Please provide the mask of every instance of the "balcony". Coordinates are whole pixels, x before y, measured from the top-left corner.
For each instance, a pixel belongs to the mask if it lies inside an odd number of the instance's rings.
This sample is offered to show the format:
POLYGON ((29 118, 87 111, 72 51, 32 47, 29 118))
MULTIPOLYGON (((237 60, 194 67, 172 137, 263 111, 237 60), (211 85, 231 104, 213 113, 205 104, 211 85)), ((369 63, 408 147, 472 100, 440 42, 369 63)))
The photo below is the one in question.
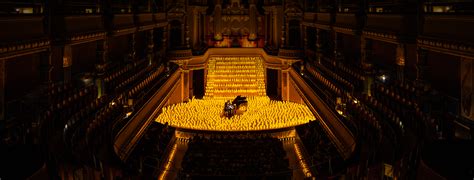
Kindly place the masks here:
POLYGON ((104 26, 102 20, 102 16, 100 15, 75 15, 73 16, 68 16, 64 17, 65 25, 66 30, 65 28, 66 33, 71 35, 79 33, 90 32, 104 31, 104 26))
POLYGON ((355 13, 336 13, 335 24, 335 26, 343 28, 346 28, 357 29, 358 25, 358 21, 357 17, 355 13))
POLYGON ((166 13, 155 13, 154 16, 154 20, 157 22, 167 21, 166 17, 166 13))
POLYGON ((313 23, 315 21, 316 17, 316 13, 310 12, 305 12, 304 15, 303 20, 304 18, 304 22, 313 23))
POLYGON ((429 15, 425 15, 424 18, 423 30, 420 36, 418 36, 417 41, 418 46, 428 49, 439 51, 456 55, 474 56, 474 45, 471 43, 474 41, 474 37, 471 33, 474 31, 474 27, 472 23, 474 19, 472 16, 464 15, 431 14, 429 15))
POLYGON ((140 25, 139 26, 139 30, 141 31, 153 29, 155 25, 154 22, 154 18, 152 13, 142 13, 137 15, 137 20, 136 24, 140 25))
POLYGON ((138 19, 136 20, 138 20, 138 24, 141 26, 150 25, 148 24, 153 24, 153 14, 151 13, 142 13, 137 15, 138 19))
POLYGON ((134 26, 134 21, 133 14, 115 14, 113 20, 114 29, 118 30, 120 29, 129 28, 134 26))
POLYGON ((417 16, 414 14, 367 14, 367 21, 364 29, 364 33, 368 36, 376 37, 375 39, 381 38, 387 41, 397 41, 397 39, 408 39, 413 38, 413 40, 416 35, 417 28, 417 16))
POLYGON ((331 24, 334 21, 332 21, 333 19, 331 15, 331 13, 327 13, 329 12, 325 13, 317 13, 317 20, 316 20, 318 24, 322 24, 327 25, 331 24))
POLYGON ((288 49, 280 48, 278 54, 278 55, 280 58, 289 59, 298 59, 303 57, 304 55, 304 51, 299 49, 288 49))
POLYGON ((0 25, 2 28, 2 33, 0 33, 0 38, 2 41, 2 43, 7 42, 11 42, 21 40, 26 40, 40 38, 46 36, 44 29, 45 28, 43 22, 44 16, 30 16, 27 15, 23 16, 14 16, 4 17, 0 19, 0 25))
POLYGON ((368 14, 367 16, 366 29, 369 30, 387 32, 397 33, 404 34, 411 34, 415 33, 416 29, 416 22, 417 18, 416 15, 391 14, 368 14))
POLYGON ((23 16, 20 15, 16 16, 12 16, 0 18, 0 26, 2 27, 2 31, 0 34, 0 39, 2 40, 0 43, 0 58, 8 58, 10 57, 33 53, 45 50, 49 47, 50 43, 46 34, 44 25, 43 20, 44 20, 44 16, 27 15, 23 16))
POLYGON ((474 35, 471 33, 474 32, 474 27, 473 23, 474 21, 474 17, 469 15, 457 15, 435 14, 424 15, 424 22, 423 27, 422 36, 443 39, 448 39, 456 41, 473 42, 474 40, 474 35))

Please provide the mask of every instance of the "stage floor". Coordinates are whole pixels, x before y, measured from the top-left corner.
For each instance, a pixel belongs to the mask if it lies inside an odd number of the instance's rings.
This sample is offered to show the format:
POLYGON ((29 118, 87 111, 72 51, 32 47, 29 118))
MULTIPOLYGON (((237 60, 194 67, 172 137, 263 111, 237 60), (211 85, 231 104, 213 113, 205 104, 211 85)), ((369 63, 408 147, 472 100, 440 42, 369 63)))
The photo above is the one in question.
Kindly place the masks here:
POLYGON ((219 131, 253 131, 279 129, 284 128, 291 127, 307 123, 311 120, 316 120, 307 105, 284 101, 275 101, 266 96, 247 97, 248 102, 247 111, 239 115, 235 115, 229 118, 222 115, 226 98, 220 98, 193 99, 186 103, 179 103, 163 108, 161 113, 155 120, 160 123, 167 123, 173 127, 185 129, 219 131))

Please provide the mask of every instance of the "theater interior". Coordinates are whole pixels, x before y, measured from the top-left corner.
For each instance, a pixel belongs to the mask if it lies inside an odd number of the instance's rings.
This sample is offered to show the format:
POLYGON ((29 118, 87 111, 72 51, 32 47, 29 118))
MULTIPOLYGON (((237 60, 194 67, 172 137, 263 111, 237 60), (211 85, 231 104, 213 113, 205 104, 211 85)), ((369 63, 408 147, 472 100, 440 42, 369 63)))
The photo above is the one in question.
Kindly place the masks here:
POLYGON ((292 179, 372 180, 419 179, 423 180, 474 179, 474 1, 470 0, 1 0, 0 8, 0 180, 9 179, 99 179, 104 180, 127 179, 292 179))

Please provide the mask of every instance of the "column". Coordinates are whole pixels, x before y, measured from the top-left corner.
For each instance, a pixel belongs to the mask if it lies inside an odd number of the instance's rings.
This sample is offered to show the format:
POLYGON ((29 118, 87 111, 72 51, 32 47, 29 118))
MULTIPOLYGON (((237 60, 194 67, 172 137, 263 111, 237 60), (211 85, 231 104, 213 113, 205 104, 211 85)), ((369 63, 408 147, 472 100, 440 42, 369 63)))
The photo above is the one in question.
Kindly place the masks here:
POLYGON ((170 24, 166 25, 168 26, 165 26, 163 31, 164 35, 163 37, 164 37, 166 41, 164 41, 165 46, 163 47, 167 48, 170 47, 170 40, 169 42, 170 36, 169 38, 170 34, 168 31, 170 30, 170 24))
POLYGON ((266 10, 264 13, 264 19, 265 23, 264 32, 265 30, 264 36, 265 40, 264 38, 264 45, 265 47, 268 43, 269 31, 269 26, 268 22, 269 24, 268 15, 269 17, 268 13, 269 14, 266 10))
POLYGON ((181 102, 188 101, 189 99, 189 69, 186 69, 180 68, 181 74, 181 78, 180 76, 181 82, 181 102))
POLYGON ((370 68, 372 63, 371 62, 372 44, 372 40, 368 39, 364 37, 361 37, 361 64, 364 69, 368 69, 370 68))
POLYGON ((281 36, 277 35, 281 33, 280 31, 279 33, 279 25, 281 24, 277 22, 280 20, 278 14, 278 12, 275 8, 273 11, 273 32, 272 36, 273 34, 273 39, 274 47, 277 48, 280 46, 280 41, 279 37, 281 36))
POLYGON ((289 101, 290 97, 289 86, 289 68, 286 68, 281 70, 281 95, 282 101, 289 101))
POLYGON ((338 55, 339 51, 338 53, 338 35, 336 31, 332 30, 333 36, 333 45, 334 50, 333 54, 334 52, 333 57, 333 65, 335 66, 337 65, 338 55))
POLYGON ((278 71, 278 75, 277 79, 278 77, 277 94, 278 98, 282 98, 282 85, 283 87, 282 80, 282 71, 280 68, 278 71))
POLYGON ((71 45, 65 45, 63 49, 63 81, 66 82, 70 82, 72 77, 72 49, 71 45))
POLYGON ((5 109, 4 111, 5 103, 5 74, 6 76, 5 67, 5 59, 0 59, 0 129, 3 129, 3 127, 5 119, 5 109))
POLYGON ((250 23, 250 27, 249 31, 250 31, 249 39, 253 39, 257 38, 257 9, 254 1, 250 1, 249 12, 250 23))
POLYGON ((287 46, 287 42, 288 40, 286 35, 287 33, 286 21, 286 17, 284 15, 283 17, 283 23, 281 31, 281 42, 280 47, 283 48, 287 46))
POLYGON ((52 60, 51 53, 50 51, 40 52, 40 74, 41 78, 40 78, 42 83, 45 84, 49 85, 52 81, 52 60))
POLYGON ((192 27, 193 32, 192 41, 193 47, 198 47, 199 45, 199 32, 200 28, 199 17, 200 17, 198 12, 195 8, 193 11, 193 29, 192 27))
POLYGON ((154 47, 154 29, 148 31, 147 46, 147 57, 149 64, 149 65, 153 64, 155 60, 154 47))
POLYGON ((167 26, 164 26, 162 29, 162 49, 160 51, 160 63, 164 63, 164 58, 166 57, 164 57, 166 53, 169 41, 168 40, 168 30, 167 26))
POLYGON ((427 50, 423 49, 420 47, 418 47, 417 50, 417 54, 416 69, 417 73, 416 80, 417 84, 421 84, 425 83, 426 79, 427 63, 428 60, 427 55, 427 50))
POLYGON ((190 33, 189 28, 189 24, 187 23, 187 19, 185 20, 186 22, 184 34, 185 38, 185 44, 186 48, 190 48, 190 42, 189 31, 190 33))
POLYGON ((130 35, 130 43, 129 58, 130 60, 135 61, 136 59, 136 32, 135 32, 130 35))
POLYGON ((189 92, 189 96, 187 96, 191 99, 194 95, 194 91, 193 76, 193 70, 189 70, 188 77, 189 92))
POLYGON ((289 20, 286 18, 289 18, 285 16, 287 15, 283 15, 286 17, 284 19, 285 29, 286 27, 285 32, 286 32, 285 37, 286 41, 284 42, 286 43, 285 46, 288 47, 289 45, 289 39, 290 41, 289 36, 289 28, 290 30, 289 24, 289 20))
POLYGON ((370 95, 371 94, 371 90, 370 88, 372 84, 373 80, 372 65, 370 61, 372 43, 370 39, 364 38, 366 37, 361 36, 361 62, 360 62, 362 66, 365 73, 366 79, 364 82, 364 89, 363 93, 366 94, 370 95))
POLYGON ((316 59, 319 64, 321 61, 322 52, 321 51, 321 37, 320 39, 321 35, 320 37, 321 30, 317 28, 316 29, 316 59))
POLYGON ((307 49, 308 47, 308 39, 307 30, 307 26, 303 25, 302 26, 301 30, 303 31, 302 35, 303 33, 303 39, 302 37, 303 41, 303 45, 304 49, 307 49))
POLYGON ((105 37, 104 40, 101 40, 97 41, 97 61, 98 61, 96 66, 97 76, 96 82, 95 84, 97 88, 98 92, 98 97, 100 97, 106 94, 106 85, 104 81, 103 80, 105 73, 105 69, 109 59, 108 56, 108 45, 109 37, 105 37))
POLYGON ((222 11, 221 2, 218 0, 217 1, 217 2, 214 9, 214 38, 218 37, 222 37, 221 30, 222 32, 221 25, 221 9, 222 11))
POLYGON ((402 82, 404 81, 404 70, 405 66, 406 52, 406 48, 405 44, 401 43, 399 43, 396 50, 396 55, 397 73, 397 79, 402 82))

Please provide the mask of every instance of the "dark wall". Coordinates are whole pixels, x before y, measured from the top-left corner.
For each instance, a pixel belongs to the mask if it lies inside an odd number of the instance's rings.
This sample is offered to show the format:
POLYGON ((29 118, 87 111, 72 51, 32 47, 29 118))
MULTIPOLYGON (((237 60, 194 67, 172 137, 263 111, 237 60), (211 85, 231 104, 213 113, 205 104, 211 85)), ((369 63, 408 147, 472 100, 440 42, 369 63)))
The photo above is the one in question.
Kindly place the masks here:
POLYGON ((137 33, 135 38, 136 42, 136 49, 137 57, 141 59, 146 57, 146 53, 147 45, 146 43, 147 39, 146 33, 142 31, 137 33))
POLYGON ((380 41, 372 40, 372 58, 374 65, 379 67, 380 68, 394 69, 396 66, 396 50, 397 46, 394 44, 380 41))
POLYGON ((97 47, 97 43, 95 42, 91 42, 89 43, 85 43, 76 45, 72 47, 72 74, 74 75, 78 73, 89 72, 93 72, 95 69, 95 65, 97 62, 97 51, 96 53, 97 47))
POLYGON ((406 46, 406 50, 405 69, 405 78, 409 80, 415 80, 416 78, 416 68, 417 54, 416 45, 414 44, 407 44, 406 46))
POLYGON ((428 68, 429 66, 428 72, 427 79, 431 84, 433 88, 438 90, 450 96, 458 98, 460 97, 460 58, 455 56, 430 51, 428 54, 428 68))
POLYGON ((33 55, 28 55, 6 60, 5 68, 6 74, 5 79, 5 101, 7 102, 19 98, 27 93, 32 90, 40 84, 40 54, 31 54, 33 55))
POLYGON ((129 36, 117 36, 119 37, 114 37, 110 39, 109 47, 110 53, 110 57, 112 62, 121 61, 128 56, 129 50, 129 36))
POLYGON ((201 98, 203 97, 205 92, 204 75, 204 69, 200 69, 202 70, 195 70, 191 71, 193 72, 192 76, 193 74, 193 93, 196 98, 201 98))
POLYGON ((270 69, 267 68, 266 73, 266 88, 267 96, 269 96, 271 98, 278 98, 278 70, 270 69))
POLYGON ((356 38, 356 37, 352 35, 348 35, 340 33, 339 32, 338 36, 342 36, 341 39, 342 39, 340 44, 338 44, 338 49, 342 51, 344 55, 346 62, 349 62, 353 64, 356 64, 360 56, 360 40, 356 38))

